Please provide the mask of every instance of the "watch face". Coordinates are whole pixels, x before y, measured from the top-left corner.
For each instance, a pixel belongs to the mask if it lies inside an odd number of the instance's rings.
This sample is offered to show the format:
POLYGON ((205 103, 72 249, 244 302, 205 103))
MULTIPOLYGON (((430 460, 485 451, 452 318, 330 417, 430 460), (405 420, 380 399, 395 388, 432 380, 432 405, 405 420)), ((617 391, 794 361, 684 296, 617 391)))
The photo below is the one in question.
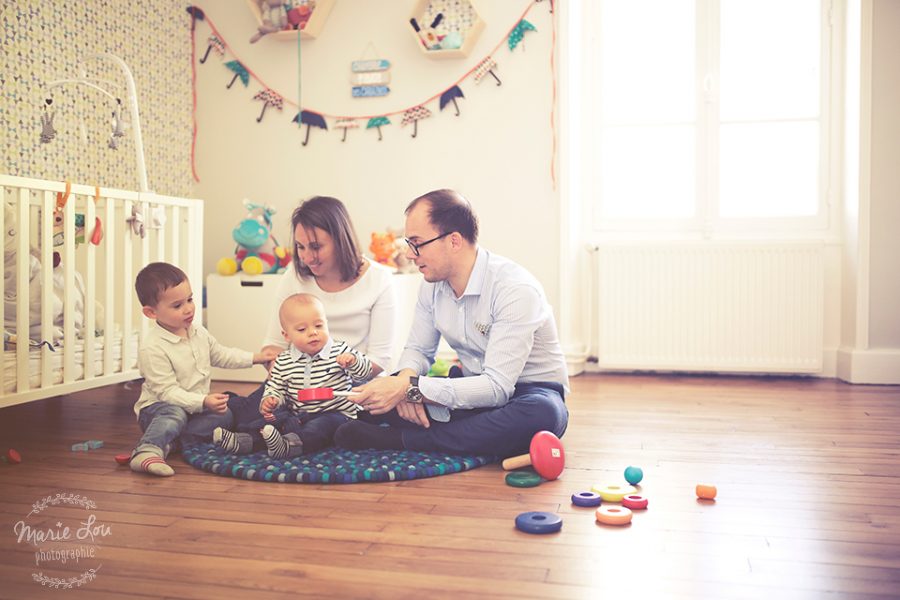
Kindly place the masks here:
POLYGON ((423 402, 423 396, 421 392, 416 386, 410 385, 407 390, 406 394, 406 398, 407 402, 419 404, 423 402))

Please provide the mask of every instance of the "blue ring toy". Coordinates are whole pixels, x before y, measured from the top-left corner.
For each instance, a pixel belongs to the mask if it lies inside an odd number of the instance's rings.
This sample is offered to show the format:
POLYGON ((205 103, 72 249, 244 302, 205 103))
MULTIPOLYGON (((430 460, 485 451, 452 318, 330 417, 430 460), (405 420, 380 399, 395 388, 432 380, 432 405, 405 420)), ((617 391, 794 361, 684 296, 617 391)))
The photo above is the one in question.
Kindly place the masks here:
POLYGON ((541 534, 554 533, 560 531, 562 524, 562 519, 556 513, 533 511, 519 514, 515 520, 515 525, 517 529, 526 533, 537 534, 541 534))
POLYGON ((572 504, 581 507, 592 507, 599 506, 602 500, 599 494, 589 491, 574 493, 571 497, 572 504))

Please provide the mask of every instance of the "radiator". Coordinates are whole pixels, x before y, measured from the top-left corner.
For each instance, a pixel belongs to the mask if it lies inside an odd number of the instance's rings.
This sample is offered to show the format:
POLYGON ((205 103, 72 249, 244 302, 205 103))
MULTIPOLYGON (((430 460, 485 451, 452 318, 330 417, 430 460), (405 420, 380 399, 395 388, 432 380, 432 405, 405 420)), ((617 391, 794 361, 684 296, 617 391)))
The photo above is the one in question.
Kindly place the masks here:
POLYGON ((598 264, 597 307, 599 313, 597 331, 597 359, 602 369, 784 373, 820 373, 823 361, 824 300, 823 249, 820 244, 694 243, 641 245, 608 244, 597 247, 598 264))

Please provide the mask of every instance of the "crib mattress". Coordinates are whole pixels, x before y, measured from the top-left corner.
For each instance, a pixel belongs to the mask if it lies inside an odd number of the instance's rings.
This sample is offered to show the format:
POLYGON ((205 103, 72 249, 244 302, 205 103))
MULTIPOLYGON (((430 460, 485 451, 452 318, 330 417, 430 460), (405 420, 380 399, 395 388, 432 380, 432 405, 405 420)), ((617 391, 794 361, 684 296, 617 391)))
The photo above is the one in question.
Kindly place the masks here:
MULTIPOLYGON (((15 350, 8 350, 4 352, 3 375, 3 394, 16 392, 17 380, 17 358, 15 350)), ((29 352, 29 386, 33 389, 41 387, 42 353, 41 348, 31 348, 29 352)), ((63 382, 63 371, 64 349, 60 344, 50 353, 51 367, 51 383, 55 385, 63 382)), ((79 339, 74 342, 74 375, 72 379, 76 381, 84 379, 84 339, 79 339)), ((121 371, 123 335, 117 331, 109 338, 112 345, 112 367, 114 372, 121 371)), ((99 336, 94 339, 94 372, 97 376, 103 373, 104 346, 106 342, 105 336, 99 336)), ((129 339, 128 363, 124 369, 135 368, 137 363, 138 337, 139 332, 135 331, 129 339)))

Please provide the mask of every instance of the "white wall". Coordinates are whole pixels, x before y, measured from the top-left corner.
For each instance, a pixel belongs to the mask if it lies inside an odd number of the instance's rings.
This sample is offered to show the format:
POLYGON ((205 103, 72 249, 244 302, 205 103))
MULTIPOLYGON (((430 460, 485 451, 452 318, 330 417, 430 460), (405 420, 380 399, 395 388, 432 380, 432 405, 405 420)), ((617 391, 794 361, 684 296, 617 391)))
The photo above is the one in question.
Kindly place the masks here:
POLYGON ((842 342, 837 361, 837 376, 853 383, 900 383, 900 280, 895 258, 900 255, 900 244, 896 232, 900 219, 900 177, 896 158, 900 152, 900 74, 896 66, 896 58, 900 52, 900 4, 892 0, 851 0, 847 2, 848 25, 847 30, 848 66, 845 138, 844 243, 842 260, 843 272, 842 342))
MULTIPOLYGON (((297 109, 286 106, 282 114, 269 108, 261 124, 255 121, 263 105, 251 97, 262 88, 255 82, 225 90, 231 74, 214 54, 205 65, 198 65, 198 182, 193 194, 206 200, 205 273, 214 272, 216 260, 233 252, 229 231, 242 215, 242 197, 276 205, 279 242, 289 244, 289 214, 299 199, 318 194, 337 196, 347 204, 365 248, 371 231, 403 227, 403 209, 415 196, 443 186, 458 189, 471 200, 481 218, 481 244, 526 266, 542 281, 552 304, 558 301, 559 196, 550 179, 552 135, 550 124, 552 85, 550 53, 552 39, 549 2, 535 4, 526 18, 539 30, 526 34, 522 45, 511 53, 505 45, 506 34, 532 2, 525 0, 475 3, 487 25, 477 45, 467 59, 433 60, 421 54, 408 30, 413 3, 337 0, 320 37, 302 42, 302 98, 305 109, 344 115, 370 115, 409 108, 446 89, 503 41, 503 45, 494 55, 503 84, 498 88, 490 78, 477 85, 471 77, 459 84, 466 97, 459 101, 461 116, 454 117, 452 105, 439 112, 436 99, 426 105, 435 115, 420 122, 418 138, 411 139, 411 126, 400 127, 400 115, 392 116, 380 143, 374 130, 351 130, 344 144, 338 131, 312 130, 308 146, 302 147, 303 134, 290 122, 297 109), (383 98, 355 99, 350 97, 350 62, 362 58, 370 42, 392 65, 391 93, 383 98)), ((248 42, 256 27, 245 2, 197 1, 242 61, 273 89, 294 101, 297 96, 297 44, 264 38, 253 46, 248 42)), ((198 53, 204 52, 209 29, 200 22, 197 35, 198 53)))

